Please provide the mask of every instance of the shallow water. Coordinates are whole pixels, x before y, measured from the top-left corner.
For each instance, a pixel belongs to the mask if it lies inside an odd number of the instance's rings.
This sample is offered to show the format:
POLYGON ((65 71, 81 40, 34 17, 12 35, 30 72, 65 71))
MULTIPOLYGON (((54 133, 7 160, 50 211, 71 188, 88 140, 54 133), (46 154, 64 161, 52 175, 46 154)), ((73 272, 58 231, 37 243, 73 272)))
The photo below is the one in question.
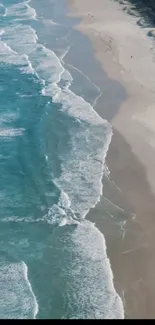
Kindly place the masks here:
POLYGON ((86 84, 87 94, 93 88, 92 98, 88 103, 80 91, 80 80, 75 81, 70 73, 64 69, 62 58, 70 47, 67 36, 73 24, 73 20, 65 17, 65 2, 47 1, 32 1, 2 0, 0 8, 0 93, 1 97, 0 110, 0 239, 1 246, 0 253, 0 318, 85 318, 123 318, 123 308, 122 303, 113 286, 113 277, 108 259, 106 255, 106 247, 103 235, 99 231, 93 224, 85 219, 86 214, 98 201, 102 192, 102 177, 104 170, 104 162, 112 134, 111 125, 96 114, 92 106, 99 93, 99 89, 92 86, 89 79, 86 84), (73 91, 75 86, 76 95, 73 91))

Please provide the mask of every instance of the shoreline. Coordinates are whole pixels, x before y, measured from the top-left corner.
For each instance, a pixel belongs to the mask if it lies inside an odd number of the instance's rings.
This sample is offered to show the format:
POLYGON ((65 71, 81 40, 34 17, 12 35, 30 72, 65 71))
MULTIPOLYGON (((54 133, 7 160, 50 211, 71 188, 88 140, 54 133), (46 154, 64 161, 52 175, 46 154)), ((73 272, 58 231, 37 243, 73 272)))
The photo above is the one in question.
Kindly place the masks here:
MULTIPOLYGON (((155 245, 154 234, 155 230, 154 217, 155 205, 154 201, 155 187, 155 183, 153 179, 155 156, 152 139, 155 131, 149 117, 153 111, 153 104, 155 97, 153 90, 154 82, 152 75, 155 68, 151 61, 150 44, 150 40, 146 38, 145 33, 136 25, 135 18, 125 14, 122 9, 119 3, 108 0, 97 0, 94 6, 93 1, 86 0, 84 4, 79 0, 69 0, 69 5, 71 9, 70 15, 76 17, 80 17, 83 19, 76 28, 87 36, 91 40, 95 53, 96 58, 100 61, 104 70, 112 80, 120 82, 124 87, 127 93, 127 98, 111 121, 113 127, 114 133, 107 155, 107 163, 112 178, 121 191, 115 189, 111 190, 112 183, 105 184, 106 180, 103 180, 103 195, 100 202, 91 210, 87 216, 89 220, 93 221, 105 237, 107 245, 107 253, 110 260, 114 277, 114 283, 116 290, 122 298, 125 303, 125 318, 154 318, 155 314, 154 310, 155 288, 153 281, 153 270, 155 266, 155 259, 153 256, 153 252, 155 245), (105 201, 105 196, 121 208, 123 204, 125 222, 121 228, 124 232, 123 237, 119 225, 102 217, 105 201), (125 39, 117 36, 121 26, 121 22, 126 29, 126 33, 129 34, 129 45, 126 52, 125 52, 123 43, 125 39), (149 72, 143 69, 144 61, 146 54, 149 61, 149 72), (138 65, 139 54, 141 59, 138 65), (130 53, 131 48, 135 54, 130 53), (136 45, 139 40, 140 46, 136 45), (151 70, 152 76, 148 75, 151 70), (121 49, 120 53, 118 50, 119 46, 121 49), (138 34, 134 35, 135 30, 138 34), (116 236, 113 236, 116 230, 116 236), (109 22, 111 18, 111 26, 109 22), (145 53, 144 57, 141 56, 145 53)), ((96 110, 102 118, 106 118, 102 108, 96 110)))

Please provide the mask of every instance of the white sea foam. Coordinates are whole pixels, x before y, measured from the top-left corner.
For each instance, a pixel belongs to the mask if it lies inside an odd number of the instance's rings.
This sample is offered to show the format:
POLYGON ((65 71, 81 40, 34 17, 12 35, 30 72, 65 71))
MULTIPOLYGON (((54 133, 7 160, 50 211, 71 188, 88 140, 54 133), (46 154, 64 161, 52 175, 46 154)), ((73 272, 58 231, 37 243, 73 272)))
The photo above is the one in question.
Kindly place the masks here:
POLYGON ((23 134, 24 130, 25 129, 20 128, 16 129, 17 128, 0 128, 0 137, 12 137, 21 136, 23 134))
POLYGON ((24 275, 25 281, 26 281, 28 286, 33 299, 33 305, 34 305, 32 317, 34 319, 36 318, 36 314, 37 315, 39 310, 37 301, 32 289, 31 283, 29 282, 28 275, 28 268, 26 264, 22 261, 21 263, 22 263, 24 271, 24 275))
POLYGON ((11 263, 0 261, 0 289, 1 287, 0 294, 0 319, 28 319, 35 318, 38 312, 38 305, 35 297, 30 283, 28 279, 28 269, 26 265, 23 261, 19 263, 11 263))
POLYGON ((73 79, 72 75, 68 72, 70 71, 64 70, 61 76, 61 79, 65 81, 70 81, 68 82, 72 83, 73 79))
POLYGON ((63 226, 67 224, 77 224, 78 222, 78 221, 74 219, 74 214, 70 208, 65 209, 65 208, 56 204, 54 204, 49 210, 47 214, 43 218, 44 222, 46 220, 49 224, 59 226, 63 226))
POLYGON ((71 203, 69 198, 67 194, 63 191, 61 191, 61 192, 58 205, 61 207, 62 206, 64 208, 69 208, 70 207, 70 203, 71 203))
POLYGON ((49 156, 45 155, 45 160, 48 161, 48 157, 49 156))
POLYGON ((26 66, 23 66, 19 69, 25 73, 26 73, 30 74, 28 73, 35 74, 37 76, 36 72, 35 71, 32 66, 31 61, 29 59, 28 55, 24 54, 26 55, 23 55, 23 59, 24 57, 27 64, 26 66))
POLYGON ((21 66, 21 70, 25 72, 26 73, 34 73, 34 71, 32 68, 31 62, 29 61, 28 56, 24 54, 22 55, 20 55, 11 48, 7 43, 0 41, 0 62, 7 63, 7 64, 11 64, 19 66, 21 66))
POLYGON ((0 4, 0 16, 1 16, 5 17, 7 13, 7 10, 3 4, 0 4))
POLYGON ((2 30, 4 29, 0 30, 0 36, 4 34, 4 30, 2 30))
MULTIPOLYGON (((0 127, 4 125, 5 123, 10 122, 16 121, 18 117, 18 114, 16 113, 10 112, 7 112, 3 113, 0 117, 0 127)), ((3 92, 3 89, 2 90, 3 92)))
MULTIPOLYGON (((20 216, 14 216, 16 215, 9 217, 5 216, 7 217, 2 217, 0 221, 0 222, 5 223, 11 222, 12 223, 34 223, 32 224, 37 223, 41 223, 41 224, 45 223, 45 217, 43 216, 42 218, 38 218, 34 219, 33 216, 25 218, 26 217, 22 218, 18 217, 20 216)), ((2 193, 1 195, 3 195, 2 193)), ((4 196, 5 198, 5 195, 4 196)))
POLYGON ((70 115, 92 124, 97 125, 101 124, 101 125, 109 128, 109 134, 111 128, 108 122, 104 120, 98 115, 96 111, 93 110, 92 106, 88 103, 81 97, 76 95, 69 89, 61 89, 58 84, 63 76, 67 76, 68 81, 72 82, 72 78, 69 72, 65 70, 61 63, 61 62, 54 52, 48 49, 44 45, 38 44, 35 49, 31 52, 29 57, 35 70, 40 78, 46 80, 47 84, 43 91, 44 94, 48 96, 52 96, 53 101, 62 104, 63 109, 67 111, 70 115))
POLYGON ((64 63, 63 60, 64 57, 66 56, 70 49, 70 44, 63 53, 63 55, 62 53, 60 57, 59 57, 62 62, 63 63, 64 63))
MULTIPOLYGON (((41 79, 46 80, 47 83, 48 81, 49 87, 51 92, 53 92, 53 87, 56 87, 56 91, 59 91, 59 86, 58 88, 57 83, 61 80, 61 76, 64 71, 64 69, 60 62, 59 58, 58 58, 54 52, 48 49, 44 46, 42 44, 38 44, 36 48, 30 54, 30 59, 32 63, 33 66, 41 79)), ((56 92, 55 91, 55 96, 56 94, 56 92)))
POLYGON ((31 7, 28 5, 29 1, 25 1, 25 2, 18 3, 8 7, 7 10, 7 16, 11 16, 15 21, 30 20, 36 20, 36 16, 37 17, 35 9, 31 7))
MULTIPOLYGON (((51 19, 45 19, 43 16, 42 23, 43 25, 49 27, 51 27, 51 25, 54 26, 55 25, 56 26, 60 25, 59 24, 55 22, 51 19)), ((42 18, 41 16, 40 18, 42 18)))
POLYGON ((68 290, 67 301, 68 311, 67 318, 88 319, 124 319, 123 305, 122 301, 115 291, 113 283, 113 276, 109 260, 107 257, 105 239, 98 229, 90 222, 84 219, 68 236, 69 237, 65 245, 65 249, 71 251, 73 256, 71 265, 66 270, 67 276, 69 271, 70 286, 68 290))
POLYGON ((18 52, 18 54, 26 54, 28 55, 35 47, 35 45, 38 39, 37 35, 34 29, 30 26, 19 24, 14 24, 9 27, 5 27, 4 30, 3 37, 2 35, 2 40, 7 43, 7 45, 11 48, 16 52, 18 52))
POLYGON ((110 178, 110 171, 107 165, 105 163, 105 176, 108 178, 110 178))

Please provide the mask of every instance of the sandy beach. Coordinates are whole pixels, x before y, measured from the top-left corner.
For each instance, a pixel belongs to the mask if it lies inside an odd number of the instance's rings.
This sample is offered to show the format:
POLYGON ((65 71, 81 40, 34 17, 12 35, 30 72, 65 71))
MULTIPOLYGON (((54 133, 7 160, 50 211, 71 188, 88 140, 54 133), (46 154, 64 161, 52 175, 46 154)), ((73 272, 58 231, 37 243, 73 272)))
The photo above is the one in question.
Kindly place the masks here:
MULTIPOLYGON (((105 236, 107 244, 107 251, 111 264, 114 276, 115 289, 123 299, 126 318, 155 318, 155 289, 154 278, 155 258, 154 254, 155 244, 155 160, 155 126, 154 121, 155 113, 154 109, 155 95, 155 50, 152 39, 147 36, 151 28, 141 28, 137 23, 140 18, 126 13, 123 9, 123 5, 117 1, 105 0, 69 0, 70 15, 81 18, 81 22, 76 28, 89 37, 92 43, 96 58, 99 60, 108 77, 119 82, 124 88, 127 94, 126 98, 120 106, 118 113, 110 119, 114 133, 107 157, 107 164, 110 171, 110 180, 103 180, 104 187, 103 196, 100 203, 89 214, 89 219, 94 221, 105 236), (121 228, 119 223, 104 217, 105 205, 105 197, 119 207, 117 215, 122 219, 121 228)), ((105 119, 104 107, 98 107, 97 111, 105 119)))

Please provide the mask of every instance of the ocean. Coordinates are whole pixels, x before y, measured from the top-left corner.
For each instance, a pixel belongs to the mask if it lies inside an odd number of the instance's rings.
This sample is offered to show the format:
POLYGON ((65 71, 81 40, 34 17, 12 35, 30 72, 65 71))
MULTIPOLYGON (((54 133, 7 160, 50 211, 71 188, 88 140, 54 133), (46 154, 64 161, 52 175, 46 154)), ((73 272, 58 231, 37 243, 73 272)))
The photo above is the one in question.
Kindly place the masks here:
POLYGON ((87 319, 124 318, 123 304, 113 285, 113 276, 109 260, 106 253, 106 246, 104 237, 94 224, 86 219, 87 213, 99 202, 102 191, 102 176, 106 169, 105 159, 112 135, 111 125, 100 117, 93 108, 100 95, 100 91, 86 76, 81 74, 81 79, 76 77, 77 70, 72 65, 73 75, 66 69, 63 59, 72 46, 68 36, 76 20, 66 16, 67 8, 64 0, 34 0, 30 1, 12 0, 1 0, 0 7, 0 164, 0 287, 0 319, 7 319, 57 319, 87 319))

